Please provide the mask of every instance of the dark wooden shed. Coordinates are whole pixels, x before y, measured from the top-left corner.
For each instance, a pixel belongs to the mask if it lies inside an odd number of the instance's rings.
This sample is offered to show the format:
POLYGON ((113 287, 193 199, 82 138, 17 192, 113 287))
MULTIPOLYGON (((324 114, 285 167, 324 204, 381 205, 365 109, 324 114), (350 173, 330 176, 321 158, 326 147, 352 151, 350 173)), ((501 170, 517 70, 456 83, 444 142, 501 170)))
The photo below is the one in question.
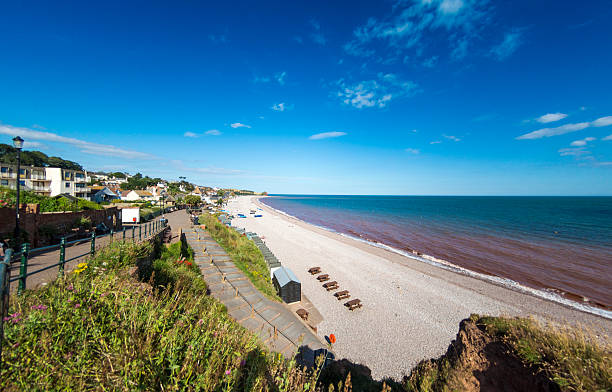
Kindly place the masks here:
POLYGON ((273 276, 272 280, 277 291, 284 302, 289 303, 297 302, 301 300, 301 282, 290 269, 281 266, 273 272, 273 276))

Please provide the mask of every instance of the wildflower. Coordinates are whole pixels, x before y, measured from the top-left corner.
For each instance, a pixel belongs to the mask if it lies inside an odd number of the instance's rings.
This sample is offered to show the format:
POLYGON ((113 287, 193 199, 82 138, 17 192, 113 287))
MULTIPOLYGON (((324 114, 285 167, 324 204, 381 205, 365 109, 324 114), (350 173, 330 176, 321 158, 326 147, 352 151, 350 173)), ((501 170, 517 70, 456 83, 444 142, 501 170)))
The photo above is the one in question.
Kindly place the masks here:
POLYGON ((204 322, 204 320, 203 319, 199 319, 197 323, 198 326, 201 326, 204 322))
POLYGON ((245 366, 246 362, 246 360, 242 359, 240 361, 240 365, 241 367, 245 366))
POLYGON ((71 282, 67 289, 70 291, 73 291, 74 289, 73 285, 71 282))
POLYGON ((40 304, 42 305, 37 305, 31 306, 31 309, 45 311, 47 308, 47 306, 40 304))
POLYGON ((17 342, 11 347, 16 348, 21 344, 18 342, 17 342))
POLYGON ((230 375, 231 373, 231 371, 230 370, 226 370, 225 373, 226 375, 230 375))
POLYGON ((76 308, 80 308, 81 304, 80 303, 76 303, 74 307, 76 308))

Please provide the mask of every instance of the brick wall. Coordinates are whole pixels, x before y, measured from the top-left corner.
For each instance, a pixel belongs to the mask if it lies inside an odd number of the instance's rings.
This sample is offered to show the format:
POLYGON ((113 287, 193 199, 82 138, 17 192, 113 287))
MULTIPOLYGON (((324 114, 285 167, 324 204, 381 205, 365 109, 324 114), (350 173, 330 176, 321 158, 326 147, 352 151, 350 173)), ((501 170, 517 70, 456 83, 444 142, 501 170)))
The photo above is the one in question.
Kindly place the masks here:
MULTIPOLYGON (((21 205, 20 214, 20 228, 28 233, 28 237, 32 248, 46 245, 47 238, 41 234, 39 229, 42 227, 53 227, 59 236, 68 233, 71 229, 75 221, 83 217, 88 217, 91 221, 94 227, 103 221, 107 227, 117 230, 121 229, 120 211, 115 207, 99 210, 92 210, 73 212, 61 212, 39 213, 38 205, 21 205)), ((0 208, 0 235, 5 234, 13 233, 15 225, 15 210, 11 208, 0 208)))

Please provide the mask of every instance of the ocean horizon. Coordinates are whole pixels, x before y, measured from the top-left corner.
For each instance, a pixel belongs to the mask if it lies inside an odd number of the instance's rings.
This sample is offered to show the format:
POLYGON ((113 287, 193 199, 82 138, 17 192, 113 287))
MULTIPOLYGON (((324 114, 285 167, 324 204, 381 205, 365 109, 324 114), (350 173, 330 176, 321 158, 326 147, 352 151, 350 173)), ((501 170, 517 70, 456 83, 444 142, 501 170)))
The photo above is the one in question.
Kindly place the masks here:
POLYGON ((612 306, 612 292, 607 277, 612 276, 612 247, 609 240, 612 236, 612 196, 419 196, 381 195, 310 195, 272 194, 262 200, 266 205, 312 224, 366 241, 387 246, 402 252, 426 255, 478 273, 510 280, 522 285, 563 297, 581 304, 611 310, 612 306))

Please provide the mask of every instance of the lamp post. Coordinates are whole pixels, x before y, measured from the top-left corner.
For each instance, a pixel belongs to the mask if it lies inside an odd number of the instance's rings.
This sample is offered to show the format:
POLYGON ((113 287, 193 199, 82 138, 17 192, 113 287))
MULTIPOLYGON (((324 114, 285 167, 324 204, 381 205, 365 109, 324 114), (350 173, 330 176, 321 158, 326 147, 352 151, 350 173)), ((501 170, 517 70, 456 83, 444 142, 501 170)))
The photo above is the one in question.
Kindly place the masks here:
POLYGON ((20 202, 20 159, 21 151, 23 147, 24 140, 21 137, 17 136, 13 140, 13 144, 17 151, 17 163, 16 194, 16 222, 14 231, 15 243, 15 249, 19 249, 20 242, 20 233, 19 220, 20 216, 19 212, 20 202))

